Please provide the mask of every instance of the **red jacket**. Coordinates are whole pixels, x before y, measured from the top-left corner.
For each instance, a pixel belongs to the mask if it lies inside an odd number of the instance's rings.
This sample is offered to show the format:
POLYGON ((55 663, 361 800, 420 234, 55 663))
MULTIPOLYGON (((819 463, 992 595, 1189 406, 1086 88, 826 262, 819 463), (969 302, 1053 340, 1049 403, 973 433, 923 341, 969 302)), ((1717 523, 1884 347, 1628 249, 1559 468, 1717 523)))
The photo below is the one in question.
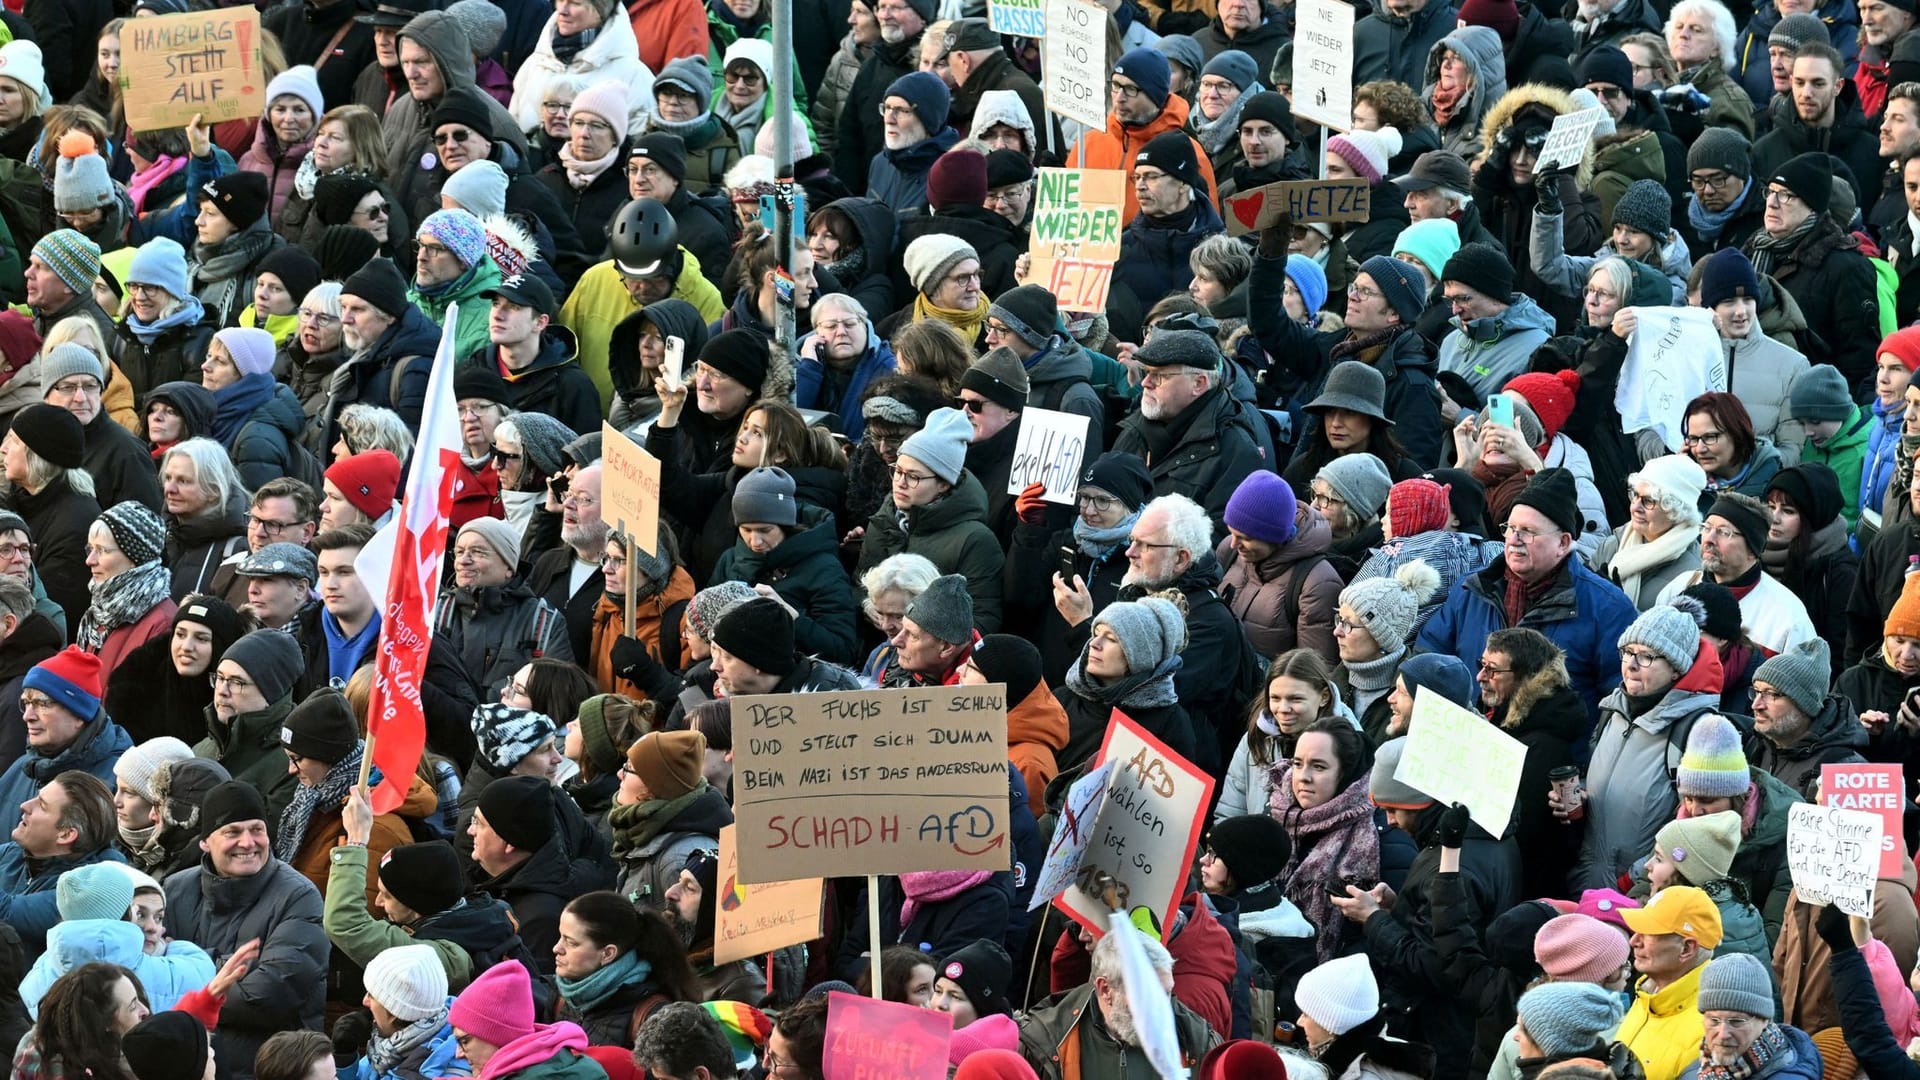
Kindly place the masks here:
POLYGON ((639 46, 640 58, 653 73, 659 74, 668 62, 681 57, 707 57, 709 45, 705 8, 696 0, 633 0, 627 6, 630 22, 639 46))
MULTIPOLYGON (((1124 223, 1130 223, 1140 210, 1132 181, 1137 156, 1147 142, 1164 132, 1182 130, 1187 122, 1190 110, 1186 100, 1178 95, 1170 95, 1166 106, 1151 122, 1139 127, 1126 127, 1110 112, 1105 131, 1088 131, 1071 152, 1066 166, 1126 171, 1124 223)), ((1217 186, 1209 156, 1201 146, 1189 136, 1200 171, 1206 182, 1206 191, 1200 196, 1209 202, 1214 201, 1217 186)))

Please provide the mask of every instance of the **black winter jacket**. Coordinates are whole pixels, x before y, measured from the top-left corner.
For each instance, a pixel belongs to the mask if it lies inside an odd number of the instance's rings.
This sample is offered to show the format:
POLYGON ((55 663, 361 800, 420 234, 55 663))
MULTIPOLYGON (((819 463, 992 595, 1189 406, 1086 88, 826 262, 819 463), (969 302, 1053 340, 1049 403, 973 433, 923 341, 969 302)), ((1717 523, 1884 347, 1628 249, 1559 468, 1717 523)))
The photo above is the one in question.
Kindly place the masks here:
POLYGON ((1123 420, 1112 450, 1141 457, 1153 479, 1152 495, 1183 494, 1201 505, 1215 523, 1216 541, 1224 535, 1224 516, 1227 500, 1250 472, 1273 469, 1273 463, 1262 455, 1251 407, 1244 406, 1223 388, 1212 388, 1172 419, 1154 421, 1136 411, 1123 420))
MULTIPOLYGON (((514 395, 511 405, 516 412, 541 412, 559 421, 577 434, 597 431, 604 414, 593 381, 579 366, 577 340, 573 332, 564 326, 552 325, 543 333, 540 352, 524 370, 505 376, 514 395)), ((500 373, 499 346, 490 344, 464 361, 464 366, 500 373)))
POLYGON ((1770 773, 1810 802, 1820 781, 1821 765, 1865 762, 1863 751, 1868 747, 1868 733, 1859 721, 1854 703, 1836 694, 1829 694, 1823 706, 1800 741, 1789 747, 1778 747, 1757 731, 1746 735, 1744 740, 1746 756, 1753 765, 1770 773))
POLYGON ((181 677, 175 669, 171 654, 171 635, 157 635, 128 652, 108 676, 105 706, 137 744, 161 736, 173 736, 191 746, 209 736, 204 712, 212 703, 212 689, 205 677, 181 677))
POLYGON ((338 415, 348 404, 361 403, 394 410, 409 428, 418 429, 428 378, 441 335, 440 327, 411 303, 400 319, 367 349, 349 358, 343 385, 331 395, 327 408, 325 445, 330 447, 339 436, 338 415), (392 391, 398 386, 397 400, 392 391), (395 378, 396 367, 401 373, 395 378))
POLYGON ((229 450, 233 462, 246 488, 252 490, 278 477, 298 477, 296 447, 307 418, 299 398, 286 385, 277 385, 273 397, 257 409, 237 433, 229 450))
MULTIPOLYGON (((144 443, 102 410, 87 426, 83 467, 93 478, 96 499, 102 507, 110 507, 124 501, 137 501, 158 514, 163 512, 164 506, 155 463, 144 443)), ((45 544, 37 528, 34 533, 37 542, 45 544)), ((70 618, 77 620, 78 615, 70 612, 70 618)))
MULTIPOLYGON (((912 920, 903 922, 901 912, 906 896, 897 876, 880 877, 880 930, 884 945, 906 944, 921 948, 939 960, 980 939, 1001 941, 1010 915, 1014 893, 1012 872, 1003 872, 951 899, 918 904, 912 920)), ((869 921, 863 918, 850 921, 835 961, 836 974, 851 980, 868 967, 869 921)), ((864 898, 857 910, 867 910, 864 898)))
POLYGON ((166 382, 185 381, 197 384, 202 381, 201 364, 217 326, 210 316, 197 324, 176 326, 160 332, 150 344, 142 342, 124 322, 117 323, 115 333, 109 343, 114 362, 128 378, 138 402, 143 404, 149 391, 166 382))
POLYGON ((70 632, 77 632, 78 624, 91 603, 91 572, 85 564, 87 533, 102 510, 95 498, 75 491, 62 478, 35 494, 16 486, 7 500, 7 506, 25 520, 36 545, 35 565, 49 597, 65 611, 70 632))

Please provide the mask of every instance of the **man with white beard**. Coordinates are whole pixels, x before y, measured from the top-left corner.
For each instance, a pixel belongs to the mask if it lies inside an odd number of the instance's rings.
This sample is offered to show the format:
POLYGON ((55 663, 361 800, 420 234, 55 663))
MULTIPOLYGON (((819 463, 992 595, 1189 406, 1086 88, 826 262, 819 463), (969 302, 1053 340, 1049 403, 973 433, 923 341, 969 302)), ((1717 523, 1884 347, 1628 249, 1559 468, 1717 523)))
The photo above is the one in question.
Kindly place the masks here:
POLYGON ((407 298, 407 284, 392 262, 377 257, 348 277, 341 287, 340 310, 342 340, 349 357, 342 372, 336 371, 326 408, 328 431, 325 445, 331 446, 340 435, 337 418, 346 405, 358 403, 389 409, 397 413, 408 428, 418 430, 428 377, 441 334, 440 328, 407 298))
POLYGON ((1775 1020, 1773 983, 1769 966, 1749 953, 1730 953, 1708 962, 1701 974, 1697 1005, 1704 1022, 1705 1036, 1698 1074, 1717 1077, 1739 1076, 1747 1080, 1812 1080, 1822 1075, 1822 1058, 1809 1035, 1799 1029, 1775 1020))
POLYGON ((574 657, 592 655, 592 616, 604 591, 604 577, 601 566, 610 527, 601 516, 602 466, 597 462, 579 471, 572 479, 562 504, 561 546, 545 553, 534 565, 528 576, 529 589, 564 613, 574 657))
MULTIPOLYGON (((1093 948, 1090 981, 1028 1012, 1020 1025, 1020 1052, 1044 1080, 1062 1080, 1062 1059, 1079 1061, 1078 1077, 1148 1076, 1154 1074, 1128 1001, 1116 934, 1105 934, 1093 948)), ((1173 959, 1164 946, 1147 934, 1136 936, 1160 984, 1158 991, 1171 999, 1174 1026, 1183 1061, 1196 1062, 1221 1039, 1205 1021, 1174 997, 1173 959)))

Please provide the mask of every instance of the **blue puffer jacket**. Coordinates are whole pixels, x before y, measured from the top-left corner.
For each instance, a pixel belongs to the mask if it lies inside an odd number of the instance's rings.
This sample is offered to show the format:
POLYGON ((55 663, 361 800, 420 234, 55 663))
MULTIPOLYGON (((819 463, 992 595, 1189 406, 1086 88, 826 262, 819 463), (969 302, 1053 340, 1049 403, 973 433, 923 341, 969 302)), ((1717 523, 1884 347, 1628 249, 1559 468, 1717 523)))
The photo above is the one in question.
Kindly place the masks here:
POLYGON ((37 1003, 56 980, 78 966, 93 962, 115 963, 132 971, 145 991, 150 1007, 158 1012, 172 1009, 187 992, 205 987, 217 972, 211 957, 195 943, 182 940, 169 941, 165 955, 151 955, 144 953, 144 932, 132 922, 101 919, 63 921, 47 932, 47 951, 34 962, 19 991, 29 1014, 37 1018, 37 1003))
POLYGON ((58 754, 45 756, 30 748, 0 775, 0 833, 8 834, 20 822, 20 806, 61 772, 72 770, 84 771, 100 779, 111 788, 116 783, 112 767, 118 759, 133 744, 128 734, 102 712, 83 727, 74 742, 58 754))
MULTIPOLYGON (((1639 614, 1632 603, 1619 588, 1590 570, 1575 557, 1570 557, 1552 588, 1522 618, 1519 624, 1539 631, 1564 652, 1572 689, 1589 707, 1588 732, 1598 717, 1598 703, 1604 694, 1620 684, 1618 639, 1639 614)), ((1507 586, 1504 555, 1483 570, 1459 581, 1419 632, 1418 645, 1424 651, 1453 655, 1477 662, 1489 634, 1507 626, 1503 599, 1507 586)))
POLYGON ((1859 502, 1862 518, 1869 520, 1877 530, 1886 492, 1897 463, 1897 455, 1904 416, 1904 406, 1898 403, 1889 410, 1877 397, 1871 402, 1872 422, 1869 428, 1868 443, 1860 479, 1859 502))
POLYGON ((299 477, 295 462, 295 444, 307 420, 301 401, 288 386, 282 384, 275 387, 273 396, 257 408, 238 432, 230 449, 233 463, 244 484, 251 490, 279 477, 299 477))
MULTIPOLYGON (((866 320, 867 352, 855 367, 846 386, 836 402, 827 397, 826 365, 817 358, 800 355, 795 366, 793 401, 798 408, 832 411, 838 416, 840 430, 850 443, 857 444, 864 433, 864 417, 861 406, 866 389, 873 379, 895 370, 896 361, 889 344, 875 332, 871 320, 866 320)), ((814 334, 800 341, 801 348, 814 334)))
POLYGON ((0 919, 17 931, 27 957, 37 959, 46 945, 46 935, 60 920, 55 886, 67 871, 102 861, 125 862, 118 849, 111 846, 89 854, 30 861, 17 843, 0 844, 0 919))
MULTIPOLYGON (((450 1022, 443 1022, 441 1030, 424 1043, 410 1051, 395 1066, 383 1071, 374 1068, 368 1057, 362 1055, 353 1064, 336 1069, 336 1080, 423 1080, 472 1076, 471 1064, 457 1054, 457 1047, 450 1022)), ((450 1008, 454 998, 448 997, 445 1004, 450 1008)))
POLYGON ((1195 211, 1191 222, 1184 228, 1157 227, 1146 213, 1137 214, 1122 232, 1121 260, 1114 268, 1115 280, 1128 286, 1144 306, 1170 293, 1186 291, 1193 277, 1189 260, 1193 250, 1205 239, 1225 231, 1224 224, 1210 202, 1196 192, 1192 205, 1195 211))

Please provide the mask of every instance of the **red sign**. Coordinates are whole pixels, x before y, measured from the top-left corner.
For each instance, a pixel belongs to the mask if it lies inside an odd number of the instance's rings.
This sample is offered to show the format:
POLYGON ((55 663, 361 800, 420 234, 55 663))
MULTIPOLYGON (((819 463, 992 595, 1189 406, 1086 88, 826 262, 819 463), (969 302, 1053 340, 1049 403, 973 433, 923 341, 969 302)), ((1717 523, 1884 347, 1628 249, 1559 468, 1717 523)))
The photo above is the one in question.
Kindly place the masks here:
POLYGON ((1883 822, 1881 858, 1878 877, 1899 879, 1904 871, 1904 856, 1900 839, 1904 835, 1902 813, 1904 794, 1902 767, 1896 764, 1826 764, 1821 767, 1821 803, 1829 807, 1866 811, 1878 814, 1883 822))
POLYGON ((948 1072, 952 1020, 949 1013, 834 991, 830 993, 823 1064, 826 1080, 945 1080, 948 1072))

